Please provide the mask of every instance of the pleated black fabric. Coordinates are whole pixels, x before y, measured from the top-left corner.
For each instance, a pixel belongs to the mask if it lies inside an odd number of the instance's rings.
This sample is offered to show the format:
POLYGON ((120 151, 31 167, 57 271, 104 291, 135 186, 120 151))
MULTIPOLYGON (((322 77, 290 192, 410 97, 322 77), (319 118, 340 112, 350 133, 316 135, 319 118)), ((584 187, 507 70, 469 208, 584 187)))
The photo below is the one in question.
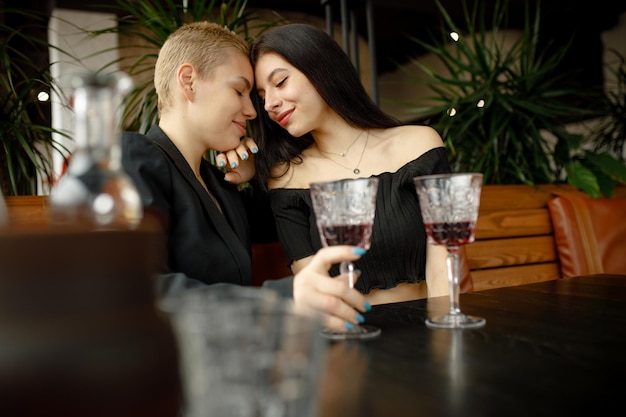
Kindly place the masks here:
MULTIPOLYGON (((393 173, 382 173, 375 176, 379 178, 376 214, 373 230, 371 249, 355 264, 362 273, 355 287, 363 293, 369 293, 372 289, 379 288, 385 289, 392 288, 403 282, 415 283, 425 279, 426 243, 426 236, 417 196, 412 179, 417 176, 450 172, 445 149, 441 147, 430 150, 393 173)), ((309 189, 276 189, 269 192, 281 244, 290 262, 312 255, 322 246, 316 224, 310 196, 309 189)), ((339 269, 335 266, 332 273, 337 274, 339 269)))

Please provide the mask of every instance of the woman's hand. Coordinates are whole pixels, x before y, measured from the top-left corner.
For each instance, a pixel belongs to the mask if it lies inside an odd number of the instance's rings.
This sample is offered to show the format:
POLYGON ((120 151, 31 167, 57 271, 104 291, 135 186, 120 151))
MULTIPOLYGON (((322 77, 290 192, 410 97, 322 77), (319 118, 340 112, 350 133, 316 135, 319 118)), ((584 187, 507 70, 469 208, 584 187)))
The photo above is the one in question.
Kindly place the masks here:
POLYGON ((216 162, 218 167, 227 168, 228 171, 225 175, 225 180, 233 184, 241 184, 253 178, 255 174, 254 156, 258 151, 258 147, 252 138, 243 138, 237 148, 221 153, 216 156, 216 162))
POLYGON ((348 246, 334 246, 320 249, 310 262, 298 273, 294 276, 293 289, 294 301, 296 305, 311 308, 325 314, 325 326, 338 330, 346 330, 364 321, 362 313, 369 311, 371 307, 362 294, 348 286, 348 275, 330 277, 328 273, 332 265, 345 260, 350 260, 354 261, 360 258, 365 252, 363 248, 348 246))

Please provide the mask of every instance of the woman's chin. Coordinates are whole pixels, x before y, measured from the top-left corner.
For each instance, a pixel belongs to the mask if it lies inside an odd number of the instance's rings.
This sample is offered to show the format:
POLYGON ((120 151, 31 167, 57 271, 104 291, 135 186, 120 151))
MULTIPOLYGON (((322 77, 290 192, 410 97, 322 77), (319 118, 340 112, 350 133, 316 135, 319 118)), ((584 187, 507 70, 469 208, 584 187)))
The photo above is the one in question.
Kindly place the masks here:
POLYGON ((240 144, 243 137, 240 138, 238 137, 235 139, 231 139, 225 140, 213 149, 219 152, 226 152, 231 150, 235 150, 240 144))
POLYGON ((307 133, 308 132, 302 132, 301 130, 287 127, 284 127, 284 128, 289 134, 295 138, 297 138, 301 137, 307 133))

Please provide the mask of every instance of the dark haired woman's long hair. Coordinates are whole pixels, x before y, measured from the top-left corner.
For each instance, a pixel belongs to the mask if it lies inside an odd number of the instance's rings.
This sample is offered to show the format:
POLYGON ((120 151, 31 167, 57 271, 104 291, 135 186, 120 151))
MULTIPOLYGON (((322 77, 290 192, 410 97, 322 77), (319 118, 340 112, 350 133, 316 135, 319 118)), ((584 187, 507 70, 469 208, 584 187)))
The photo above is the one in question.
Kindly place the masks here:
MULTIPOLYGON (((400 125, 399 121, 381 111, 368 95, 360 80, 359 76, 349 58, 337 43, 325 32, 313 26, 305 24, 289 24, 276 27, 264 33, 251 47, 250 58, 252 65, 256 66, 258 59, 266 53, 272 52, 281 56, 306 76, 329 107, 353 127, 367 129, 389 128, 400 125)), ((257 173, 262 182, 284 175, 290 163, 301 163, 300 153, 314 142, 310 132, 296 139, 276 123, 271 121, 263 106, 263 100, 253 91, 253 102, 258 115, 251 123, 254 137, 262 151, 255 157, 257 173), (284 169, 276 171, 276 167, 284 163, 284 169)))

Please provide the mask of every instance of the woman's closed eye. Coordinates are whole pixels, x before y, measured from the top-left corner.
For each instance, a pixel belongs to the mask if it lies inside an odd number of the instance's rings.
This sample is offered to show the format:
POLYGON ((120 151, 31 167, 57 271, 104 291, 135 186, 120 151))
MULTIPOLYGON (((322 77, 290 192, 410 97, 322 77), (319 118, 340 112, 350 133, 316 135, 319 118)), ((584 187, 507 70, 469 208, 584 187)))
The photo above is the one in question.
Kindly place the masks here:
POLYGON ((250 97, 251 91, 248 89, 235 89, 235 90, 238 95, 238 96, 246 98, 250 97))
POLYGON ((235 79, 230 86, 234 89, 239 96, 244 97, 248 95, 252 87, 251 86, 251 82, 244 77, 236 77, 235 79))
MULTIPOLYGON (((257 89, 257 94, 261 100, 262 104, 265 104, 266 99, 265 95, 265 91, 262 89, 257 89)), ((273 88, 281 88, 285 83, 289 77, 287 76, 286 76, 276 83, 273 88)))

